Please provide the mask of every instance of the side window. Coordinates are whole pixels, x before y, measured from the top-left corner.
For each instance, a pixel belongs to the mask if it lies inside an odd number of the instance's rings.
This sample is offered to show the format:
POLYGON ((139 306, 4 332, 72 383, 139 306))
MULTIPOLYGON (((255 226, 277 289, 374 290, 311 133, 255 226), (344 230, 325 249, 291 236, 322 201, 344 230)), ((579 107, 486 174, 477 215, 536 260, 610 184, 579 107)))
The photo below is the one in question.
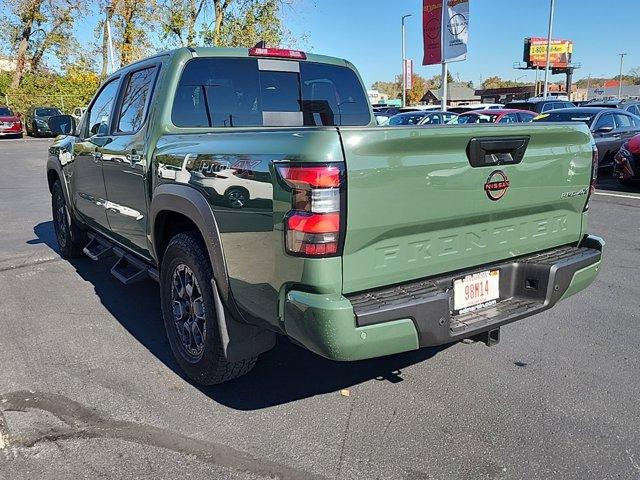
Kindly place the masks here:
POLYGON ((518 123, 518 118, 516 113, 511 113, 504 115, 499 121, 499 123, 518 123))
POLYGON ((117 132, 128 132, 132 133, 138 131, 144 122, 148 102, 156 72, 156 66, 132 73, 128 78, 127 85, 123 97, 118 117, 118 121, 117 132))
POLYGON ((553 109, 553 103, 551 102, 549 103, 544 104, 541 111, 544 112, 548 111, 553 109))
POLYGON ((633 126, 632 122, 632 118, 630 116, 620 113, 615 113, 614 116, 617 130, 618 129, 627 129, 633 126))
POLYGON ((88 136, 104 136, 109 134, 109 129, 112 107, 117 94, 118 89, 119 79, 114 79, 103 88, 95 100, 88 114, 89 121, 88 124, 88 136))
POLYGON ((441 124, 440 123, 440 119, 438 115, 439 114, 430 114, 428 115, 427 115, 423 123, 425 125, 441 124))
POLYGON ((444 123, 447 123, 456 118, 456 115, 449 113, 443 113, 444 123))
POLYGON ((615 125, 613 117, 613 114, 609 113, 604 113, 599 119, 596 124, 594 128, 596 131, 604 127, 610 127, 615 129, 615 125))
POLYGON ((520 121, 523 122, 527 123, 528 122, 532 122, 535 117, 535 115, 528 114, 524 113, 519 113, 520 121))

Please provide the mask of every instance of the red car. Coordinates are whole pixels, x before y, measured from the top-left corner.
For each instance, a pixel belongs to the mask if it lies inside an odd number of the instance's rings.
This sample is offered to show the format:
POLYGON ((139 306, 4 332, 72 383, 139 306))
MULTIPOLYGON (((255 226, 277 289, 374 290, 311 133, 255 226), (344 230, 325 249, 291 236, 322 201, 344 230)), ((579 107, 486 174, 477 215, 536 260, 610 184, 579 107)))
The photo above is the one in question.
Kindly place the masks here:
POLYGON ((621 184, 628 185, 637 184, 640 179, 640 134, 634 136, 624 143, 616 154, 614 158, 613 176, 617 178, 621 184))
POLYGON ((13 136, 19 138, 23 137, 23 125, 20 117, 14 114, 8 107, 0 105, 0 137, 13 136))
POLYGON ((491 123, 515 123, 530 122, 538 115, 534 112, 515 109, 488 109, 484 110, 477 110, 465 112, 449 123, 456 124, 468 124, 491 123))

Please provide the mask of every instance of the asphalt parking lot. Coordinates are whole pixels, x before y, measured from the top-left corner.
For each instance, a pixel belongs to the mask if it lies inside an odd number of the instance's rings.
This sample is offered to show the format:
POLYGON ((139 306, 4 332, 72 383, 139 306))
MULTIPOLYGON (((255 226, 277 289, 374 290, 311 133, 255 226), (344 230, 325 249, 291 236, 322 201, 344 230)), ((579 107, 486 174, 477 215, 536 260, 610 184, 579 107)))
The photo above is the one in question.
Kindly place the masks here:
POLYGON ((640 479, 640 313, 640 189, 620 189, 612 179, 604 178, 591 206, 590 232, 607 239, 606 259, 596 283, 590 288, 542 315, 502 328, 502 343, 490 349, 480 344, 461 344, 346 365, 327 361, 281 339, 248 376, 221 386, 201 389, 184 380, 172 359, 161 321, 157 285, 150 281, 126 288, 108 273, 112 264, 82 259, 68 263, 57 256, 45 175, 47 139, 0 140, 0 479, 64 478, 241 478, 476 479, 481 478, 640 479))

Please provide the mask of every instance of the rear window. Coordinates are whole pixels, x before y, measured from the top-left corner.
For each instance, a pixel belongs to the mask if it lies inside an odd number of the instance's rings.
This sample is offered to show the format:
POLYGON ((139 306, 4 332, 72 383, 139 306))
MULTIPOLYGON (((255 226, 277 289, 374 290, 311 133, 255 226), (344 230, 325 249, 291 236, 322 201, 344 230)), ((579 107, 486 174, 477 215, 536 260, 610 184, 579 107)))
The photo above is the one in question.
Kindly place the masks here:
POLYGON ((582 122, 591 125, 595 114, 576 112, 569 112, 558 111, 554 112, 543 114, 533 119, 536 122, 582 122))
POLYGON ((513 103, 508 103, 503 107, 506 109, 516 109, 527 110, 535 112, 536 110, 536 105, 535 103, 527 102, 515 102, 513 103))
POLYGON ((59 109, 55 108, 38 108, 34 111, 36 116, 40 116, 47 117, 57 115, 61 115, 62 113, 59 109))
POLYGON ((173 105, 172 120, 175 125, 181 127, 223 127, 266 126, 270 124, 268 119, 281 114, 278 125, 288 122, 293 126, 368 125, 371 119, 367 98, 358 78, 352 70, 346 67, 314 63, 299 62, 299 72, 260 70, 257 59, 203 58, 188 61, 179 83, 173 105))
POLYGON ((9 108, 5 107, 0 107, 0 116, 13 116, 13 114, 11 110, 9 108))

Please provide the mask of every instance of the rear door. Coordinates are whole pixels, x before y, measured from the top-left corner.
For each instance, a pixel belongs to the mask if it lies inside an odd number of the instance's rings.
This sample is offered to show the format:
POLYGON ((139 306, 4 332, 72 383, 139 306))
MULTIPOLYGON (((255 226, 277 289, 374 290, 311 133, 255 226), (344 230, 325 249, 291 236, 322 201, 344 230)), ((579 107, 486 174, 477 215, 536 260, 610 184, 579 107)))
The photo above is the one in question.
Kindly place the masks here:
POLYGON ((451 126, 424 128, 340 128, 346 158, 347 176, 347 230, 343 258, 343 291, 350 293, 473 267, 578 241, 591 171, 591 139, 586 125, 545 125, 517 124, 505 126, 492 124, 451 126))
POLYGON ((128 73, 124 78, 109 139, 100 150, 103 164, 104 178, 108 203, 106 213, 112 233, 120 242, 144 255, 148 252, 147 231, 148 192, 146 186, 146 178, 148 158, 145 149, 146 119, 159 65, 152 63, 128 73))

